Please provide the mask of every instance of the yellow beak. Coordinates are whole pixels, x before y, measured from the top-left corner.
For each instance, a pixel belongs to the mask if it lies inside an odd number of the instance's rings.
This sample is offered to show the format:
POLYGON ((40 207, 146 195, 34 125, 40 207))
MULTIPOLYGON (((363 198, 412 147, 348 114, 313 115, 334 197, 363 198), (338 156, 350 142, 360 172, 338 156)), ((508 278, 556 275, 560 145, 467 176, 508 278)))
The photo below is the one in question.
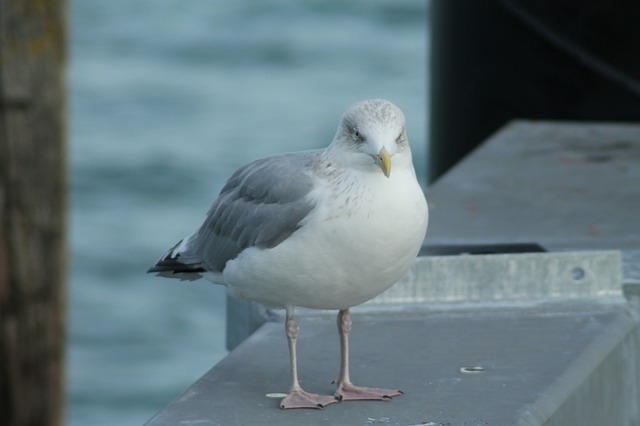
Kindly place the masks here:
POLYGON ((382 147, 378 154, 378 157, 380 161, 380 167, 381 167, 384 174, 387 178, 390 176, 391 164, 391 159, 389 154, 385 147, 382 147))

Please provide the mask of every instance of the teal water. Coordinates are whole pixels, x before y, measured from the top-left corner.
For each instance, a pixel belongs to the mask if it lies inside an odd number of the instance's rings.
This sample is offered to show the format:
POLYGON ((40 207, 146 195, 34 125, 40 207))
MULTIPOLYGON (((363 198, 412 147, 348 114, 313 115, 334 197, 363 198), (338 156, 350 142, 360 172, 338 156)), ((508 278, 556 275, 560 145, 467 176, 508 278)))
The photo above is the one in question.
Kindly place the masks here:
POLYGON ((71 213, 69 221, 70 243, 67 415, 69 425, 141 425, 226 355, 224 289, 202 282, 183 284, 145 274, 146 269, 176 241, 196 228, 227 177, 243 163, 273 153, 324 147, 330 142, 344 108, 358 100, 380 96, 394 102, 406 113, 417 172, 425 183, 427 8, 426 0, 280 1, 130 0, 71 0, 70 13, 69 113, 71 213))

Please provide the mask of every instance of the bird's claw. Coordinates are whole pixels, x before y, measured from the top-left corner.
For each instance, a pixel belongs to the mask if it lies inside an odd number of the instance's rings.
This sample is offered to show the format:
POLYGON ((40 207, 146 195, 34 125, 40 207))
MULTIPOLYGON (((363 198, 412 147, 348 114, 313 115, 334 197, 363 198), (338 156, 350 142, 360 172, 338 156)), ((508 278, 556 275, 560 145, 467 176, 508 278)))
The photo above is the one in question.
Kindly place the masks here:
POLYGON ((330 404, 338 402, 337 397, 329 395, 321 395, 310 393, 301 389, 292 391, 280 402, 280 408, 283 409, 309 408, 314 409, 321 409, 330 404))
POLYGON ((373 388, 356 386, 352 384, 339 384, 335 396, 339 401, 360 400, 378 400, 382 401, 389 400, 394 396, 403 395, 402 391, 394 389, 373 388))

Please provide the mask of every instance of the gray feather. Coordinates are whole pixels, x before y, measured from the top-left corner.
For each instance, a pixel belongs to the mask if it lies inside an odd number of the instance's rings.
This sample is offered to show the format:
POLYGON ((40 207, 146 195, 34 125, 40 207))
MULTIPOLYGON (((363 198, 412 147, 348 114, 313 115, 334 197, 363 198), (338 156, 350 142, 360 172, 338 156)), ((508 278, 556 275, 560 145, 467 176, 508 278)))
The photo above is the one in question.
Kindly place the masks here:
POLYGON ((275 247, 287 238, 300 227, 300 223, 316 205, 308 196, 313 187, 313 179, 309 171, 313 170, 312 164, 317 160, 320 151, 305 152, 273 156, 257 160, 242 167, 231 177, 208 212, 206 219, 196 234, 190 238, 188 251, 181 254, 183 262, 189 263, 213 272, 221 272, 228 261, 234 258, 246 248, 255 246, 266 249, 275 247))

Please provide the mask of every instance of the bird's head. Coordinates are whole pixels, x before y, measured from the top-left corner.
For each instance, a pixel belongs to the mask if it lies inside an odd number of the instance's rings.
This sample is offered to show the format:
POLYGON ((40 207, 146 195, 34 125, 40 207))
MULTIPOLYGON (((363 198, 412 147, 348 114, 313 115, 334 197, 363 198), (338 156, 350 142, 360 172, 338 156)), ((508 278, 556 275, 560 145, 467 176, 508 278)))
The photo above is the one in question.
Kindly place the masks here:
POLYGON ((405 130, 405 119, 401 110, 389 101, 378 99, 360 101, 349 107, 343 115, 334 139, 329 149, 339 156, 341 160, 355 168, 374 169, 378 167, 386 177, 390 177, 393 168, 411 166, 411 154, 405 130))

